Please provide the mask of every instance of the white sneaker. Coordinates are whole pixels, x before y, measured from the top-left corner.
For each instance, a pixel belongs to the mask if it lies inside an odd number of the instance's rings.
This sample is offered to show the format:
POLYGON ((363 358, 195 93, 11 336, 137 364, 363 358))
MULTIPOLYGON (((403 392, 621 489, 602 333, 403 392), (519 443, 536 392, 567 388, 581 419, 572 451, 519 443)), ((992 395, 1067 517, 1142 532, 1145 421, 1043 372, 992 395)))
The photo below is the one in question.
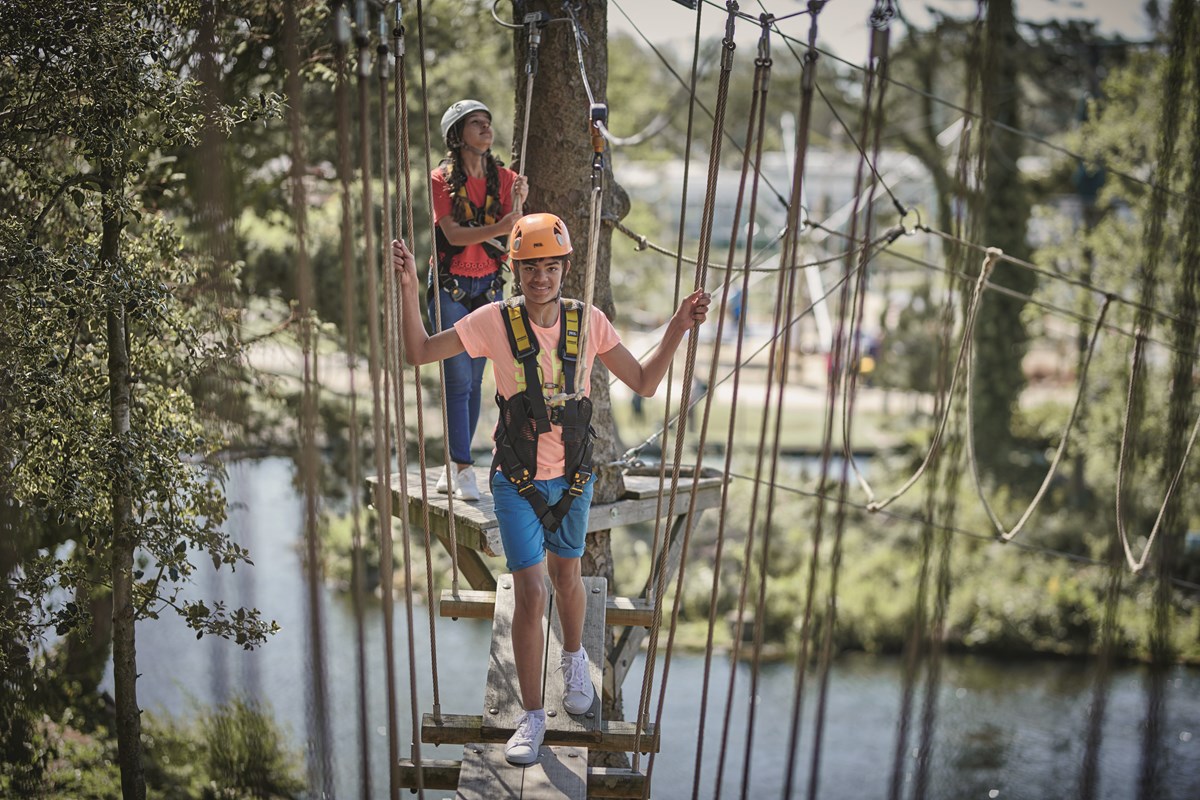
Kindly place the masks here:
POLYGON ((458 472, 454 481, 455 485, 455 499, 471 502, 480 500, 480 493, 478 488, 475 474, 472 467, 468 467, 458 472))
POLYGON ((595 692, 590 675, 589 660, 585 649, 581 647, 578 653, 573 654, 563 653, 561 659, 561 665, 564 681, 563 706, 568 713, 575 715, 582 714, 590 710, 594 702, 595 692))
POLYGON ((437 493, 442 494, 447 494, 452 480, 450 476, 451 470, 448 466, 443 468, 443 470, 437 481, 435 488, 437 493))
POLYGON ((537 760, 540 748, 544 739, 546 723, 544 712, 535 713, 527 711, 522 717, 514 733, 507 742, 505 748, 505 757, 510 763, 518 765, 528 765, 533 763, 537 760))

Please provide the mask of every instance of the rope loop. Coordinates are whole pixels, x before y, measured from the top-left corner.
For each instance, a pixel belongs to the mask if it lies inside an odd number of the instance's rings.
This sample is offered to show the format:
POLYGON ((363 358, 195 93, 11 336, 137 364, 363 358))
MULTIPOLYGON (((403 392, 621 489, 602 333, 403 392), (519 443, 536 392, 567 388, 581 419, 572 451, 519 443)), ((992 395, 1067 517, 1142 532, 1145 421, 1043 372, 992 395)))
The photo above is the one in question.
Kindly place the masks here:
POLYGON ((775 19, 774 15, 765 12, 760 15, 761 32, 758 44, 758 56, 754 64, 759 67, 768 66, 772 64, 772 60, 770 44, 770 31, 775 19))
POLYGON ((910 215, 916 216, 916 222, 910 227, 904 228, 904 235, 909 236, 914 236, 923 229, 923 224, 921 215, 919 209, 915 208, 904 209, 898 222, 901 227, 904 227, 904 221, 910 215))

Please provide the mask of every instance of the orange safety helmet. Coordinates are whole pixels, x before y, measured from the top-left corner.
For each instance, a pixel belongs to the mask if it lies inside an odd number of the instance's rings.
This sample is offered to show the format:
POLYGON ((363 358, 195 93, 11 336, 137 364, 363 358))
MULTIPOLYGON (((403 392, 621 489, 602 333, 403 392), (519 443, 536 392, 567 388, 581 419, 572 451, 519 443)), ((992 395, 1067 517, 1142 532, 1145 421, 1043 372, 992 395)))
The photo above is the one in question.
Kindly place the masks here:
POLYGON ((567 227, 561 218, 551 213, 536 213, 523 216, 513 226, 509 239, 509 253, 512 260, 525 260, 566 256, 572 253, 572 247, 567 227))

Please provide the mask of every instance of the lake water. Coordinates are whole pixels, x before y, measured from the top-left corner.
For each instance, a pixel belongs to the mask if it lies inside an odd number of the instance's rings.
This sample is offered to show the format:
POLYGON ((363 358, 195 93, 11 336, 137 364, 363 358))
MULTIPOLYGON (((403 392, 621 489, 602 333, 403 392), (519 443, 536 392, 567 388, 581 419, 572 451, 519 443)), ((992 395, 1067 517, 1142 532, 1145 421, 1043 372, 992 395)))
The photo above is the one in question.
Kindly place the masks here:
MULTIPOLYGON (((251 551, 256 567, 233 574, 201 570, 190 594, 259 608, 283 629, 261 650, 247 654, 227 641, 196 637, 174 616, 139 623, 139 700, 146 710, 183 714, 241 691, 266 702, 300 749, 307 740, 310 691, 306 587, 297 546, 302 532, 302 503, 293 486, 293 467, 287 459, 268 459, 232 466, 230 476, 231 530, 251 551)), ((951 656, 943 662, 929 796, 942 799, 987 798, 1039 800, 1074 796, 1082 760, 1093 671, 1091 665, 1055 660, 1006 661, 951 656)), ((831 800, 887 797, 900 703, 900 662, 897 658, 857 656, 840 658, 831 673, 818 796, 831 800)), ((337 798, 360 797, 354 617, 349 598, 328 589, 321 593, 333 752, 333 787, 337 798)), ((653 796, 662 800, 692 797, 703 656, 677 654, 672 661, 664 715, 663 751, 654 761, 653 796)), ((1114 673, 1101 757, 1101 797, 1116 800, 1135 797, 1145 708, 1145 669, 1125 666, 1114 673)), ((1162 762, 1165 774, 1163 800, 1200 799, 1200 669, 1176 668, 1169 674, 1162 762)), ((771 664, 760 671, 749 797, 781 797, 795 675, 792 664, 771 664)), ((479 713, 482 704, 491 626, 485 621, 437 619, 441 706, 445 713, 479 713)), ((367 616, 373 796, 386 796, 386 740, 381 613, 374 602, 367 616)), ((722 797, 740 797, 746 737, 748 665, 739 665, 722 797)), ((700 797, 711 798, 730 666, 718 658, 713 665, 700 797)), ((397 686, 404 756, 411 740, 405 614, 402 600, 396 607, 397 686)), ((813 736, 812 713, 817 704, 816 672, 809 670, 795 796, 805 796, 813 736)), ((415 611, 420 712, 431 710, 427 611, 419 606, 415 611)), ((643 667, 639 660, 625 685, 627 718, 636 706, 643 667)), ((459 759, 462 748, 423 746, 427 758, 459 759)), ((913 713, 910 746, 915 746, 920 726, 920 705, 913 713)))

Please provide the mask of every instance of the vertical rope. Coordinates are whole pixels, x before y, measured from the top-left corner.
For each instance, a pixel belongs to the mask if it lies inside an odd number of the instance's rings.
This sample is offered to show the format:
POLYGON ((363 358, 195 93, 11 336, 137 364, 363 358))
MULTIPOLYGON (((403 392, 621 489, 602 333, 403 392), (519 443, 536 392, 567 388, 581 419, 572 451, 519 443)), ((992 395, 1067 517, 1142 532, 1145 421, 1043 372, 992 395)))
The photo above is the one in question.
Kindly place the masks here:
MULTIPOLYGON (((676 246, 676 272, 671 304, 672 309, 678 307, 680 290, 683 286, 683 244, 685 227, 688 220, 688 188, 691 175, 691 139, 696 117, 696 84, 700 68, 700 22, 704 9, 704 4, 696 5, 696 29, 691 56, 691 82, 688 106, 688 128, 684 135, 683 170, 683 189, 679 197, 679 228, 676 246)), ((662 454, 659 460, 659 492, 655 495, 654 512, 654 539, 650 548, 650 574, 647 584, 652 594, 647 600, 658 602, 658 571, 666 562, 666 553, 659 554, 660 545, 665 548, 671 543, 662 544, 663 523, 662 518, 662 488, 666 485, 667 453, 667 442, 672 427, 671 412, 672 396, 674 392, 674 358, 667 367, 666 384, 666 395, 662 404, 662 444, 658 447, 662 454)), ((650 723, 645 709, 638 697, 637 714, 637 727, 644 728, 650 723)), ((642 753, 634 751, 634 770, 638 769, 642 753)))
MULTIPOLYGON (((411 244, 415 241, 415 230, 411 180, 411 165, 409 145, 407 86, 404 64, 406 47, 401 4, 397 1, 395 26, 393 30, 396 79, 394 84, 397 143, 396 195, 405 199, 398 207, 394 230, 399 231, 404 227, 406 240, 411 244)), ((442 720, 441 713, 436 626, 436 599, 433 576, 431 529, 424 430, 423 395, 419 366, 413 365, 413 384, 416 403, 417 441, 422 504, 427 606, 430 641, 431 672, 434 720, 440 724, 442 720)), ((407 485, 407 470, 402 470, 403 480, 407 485)), ((403 354, 396 369, 403 369, 403 354)), ((398 340, 402 351, 403 341, 402 334, 398 340)), ((398 332, 402 333, 403 325, 398 323, 398 332)))
MULTIPOLYGON (((824 490, 829 467, 837 395, 844 371, 848 376, 843 413, 843 435, 849 439, 857 387, 854 374, 859 356, 868 257, 865 251, 860 257, 850 300, 849 343, 846 339, 846 317, 849 283, 843 285, 839 306, 839 317, 827 397, 826 440, 822 454, 821 485, 824 490), (849 350, 849 361, 843 361, 844 348, 849 350)), ((828 687, 832 655, 833 630, 836 626, 838 582, 845 522, 850 459, 843 457, 834 518, 834 539, 829 568, 830 582, 822 625, 822 640, 819 668, 819 691, 815 719, 808 793, 810 800, 817 796, 828 699, 828 687)), ((866 142, 869 134, 873 136, 872 160, 878 160, 887 72, 890 31, 886 21, 879 23, 873 20, 868 68, 866 73, 861 141, 866 142), (878 85, 878 97, 873 96, 874 85, 878 85)), ((856 198, 850 217, 849 240, 857 242, 858 212, 857 194, 862 190, 863 168, 868 161, 864 151, 860 157, 855 186, 856 198)), ((863 220, 864 238, 869 240, 872 226, 876 181, 872 181, 867 190, 863 220)), ((823 513, 824 495, 818 501, 818 520, 823 513)), ((851 267, 851 259, 847 258, 847 272, 851 267)))
MULTIPOLYGON (((1145 260, 1140 280, 1140 306, 1136 321, 1136 331, 1148 334, 1152 323, 1149 311, 1157 293, 1159 263, 1164 249, 1163 228, 1180 124, 1188 96, 1195 97, 1195 72, 1190 94, 1185 94, 1188 50, 1197 53, 1194 0, 1177 0, 1171 7, 1172 40, 1163 85, 1164 112, 1157 152, 1155 184, 1150 197, 1149 215, 1144 238, 1145 260)), ((1188 356, 1178 351, 1173 357, 1173 379, 1168 407, 1169 427, 1160 477, 1165 481, 1177 459, 1179 466, 1146 547, 1148 551, 1161 524, 1174 534, 1180 509, 1174 493, 1200 426, 1200 417, 1187 446, 1183 447, 1183 432, 1192 399, 1195 330, 1196 254, 1183 250, 1187 258, 1176 300, 1189 318, 1172 329, 1177 342, 1187 347, 1188 356)), ((1151 663, 1146 698, 1146 716, 1143 729, 1142 758, 1138 786, 1138 800, 1148 800, 1162 795, 1162 760, 1167 670, 1172 660, 1170 636, 1171 589, 1170 582, 1172 552, 1170 539, 1159 545, 1157 581, 1150 644, 1151 663)), ((1141 421, 1145 405, 1145 387, 1132 388, 1144 353, 1145 339, 1139 335, 1135 340, 1128 416, 1141 421)), ((1200 211, 1189 197, 1187 244, 1196 246, 1200 211)), ((1118 500, 1125 489, 1124 456, 1129 427, 1122 436, 1117 489, 1118 500)), ((1189 194, 1200 188, 1200 157, 1192 165, 1189 194)), ((1124 526, 1118 506, 1118 526, 1124 526)), ((1193 138, 1193 156, 1199 152, 1193 138)))
MULTIPOLYGON (((733 40, 737 3, 730 0, 727 4, 728 12, 721 71, 719 80, 705 199, 701 225, 700 252, 697 262, 693 287, 698 288, 704 285, 715 203, 715 196, 733 52, 736 46, 733 40)), ((680 392, 672 469, 671 488, 666 519, 674 519, 684 439, 686 432, 686 419, 697 347, 697 326, 693 323, 688 342, 683 381, 680 392)), ((643 675, 638 718, 643 721, 648 713, 662 615, 662 596, 665 591, 666 575, 666 558, 671 542, 665 541, 662 546, 660 565, 655 575, 654 611, 643 675)), ((651 754, 647 770, 647 779, 643 791, 643 799, 647 798, 656 754, 651 754)), ((661 719, 666 684, 665 680, 659 695, 657 719, 661 719)), ((679 568, 681 575, 685 567, 688 533, 685 529, 683 544, 684 553, 679 568)), ((666 459, 660 467, 660 507, 666 459)))
POLYGON ((291 150, 291 170, 292 210, 295 224, 297 287, 301 323, 300 334, 303 353, 303 391, 301 409, 301 470, 305 501, 304 524, 309 645, 309 762, 310 786, 319 786, 327 796, 332 796, 332 756, 329 733, 330 726, 325 669, 320 576, 321 568, 316 440, 316 416, 319 388, 315 383, 314 314, 312 305, 314 281, 307 251, 307 199, 304 184, 306 156, 303 138, 303 86, 299 72, 299 28, 292 4, 286 4, 284 10, 284 56, 286 64, 286 90, 289 100, 287 117, 291 150))
MULTIPOLYGON (((417 693, 417 667, 413 605, 412 570, 407 474, 406 390, 401 352, 402 312, 395 272, 391 267, 391 242, 394 237, 392 209, 389 192, 390 158, 391 154, 388 85, 390 67, 388 38, 390 30, 385 10, 380 12, 377 73, 378 79, 380 147, 380 172, 382 179, 382 210, 381 265, 384 279, 385 313, 385 376, 389 376, 393 398, 399 505, 405 582, 406 639, 408 659, 411 747, 411 757, 416 769, 416 784, 419 797, 424 798, 424 775, 420 747, 420 709, 417 693)), ((399 210, 397 206, 395 224, 399 228, 399 210)))
POLYGON ((386 388, 381 370, 378 268, 373 233, 375 218, 371 186, 372 180, 369 93, 371 65, 369 50, 369 25, 366 0, 358 0, 356 40, 358 47, 358 103, 361 186, 363 217, 364 263, 368 301, 369 363, 373 400, 372 408, 376 473, 376 509, 380 535, 381 606, 384 638, 386 713, 388 737, 389 793, 390 800, 399 800, 399 741, 397 701, 395 683, 394 602, 394 569, 389 457, 386 442, 387 419, 383 416, 386 388))
MULTIPOLYGON (((743 313, 739 314, 738 335, 735 364, 740 363, 744 334, 750 267, 753 255, 758 193, 765 124, 765 110, 771 65, 768 15, 763 15, 764 24, 760 41, 746 135, 746 143, 754 142, 754 178, 752 183, 741 291, 743 313)), ((693 475, 686 526, 689 533, 695 519, 699 484, 721 349, 730 287, 734 271, 733 263, 737 253, 742 207, 751 158, 749 145, 743 152, 740 180, 731 228, 730 245, 725 267, 712 356, 698 447, 698 455, 693 475)), ((715 552, 712 557, 713 571, 710 593, 704 664, 693 778, 692 799, 698 800, 701 780, 715 625, 717 612, 730 480, 722 481, 722 492, 715 552)), ((731 473, 740 371, 735 369, 725 448, 724 475, 731 473)), ((677 585, 672 614, 671 634, 668 639, 667 660, 669 665, 674 641, 674 631, 683 593, 682 580, 677 585)))
POLYGON ((367 800, 372 797, 367 669, 364 618, 365 596, 363 583, 364 561, 361 518, 359 425, 357 399, 358 331, 356 277, 353 270, 353 226, 350 189, 351 171, 349 133, 350 110, 347 83, 347 47, 350 36, 350 22, 344 3, 338 2, 334 10, 335 39, 334 46, 336 78, 335 103, 337 114, 337 146, 341 204, 341 226, 340 253, 344 291, 343 322, 349 390, 349 477, 351 510, 352 550, 351 590, 355 624, 355 651, 361 798, 367 800))
MULTIPOLYGON (((418 42, 425 141, 425 175, 428 189, 431 253, 430 279, 433 285, 433 298, 432 309, 435 332, 443 330, 440 304, 440 283, 437 268, 437 248, 436 225, 434 221, 431 151, 432 145, 429 100, 425 59, 424 21, 422 0, 417 0, 418 42)), ((447 492, 448 520, 452 574, 452 590, 456 596, 459 590, 458 548, 454 504, 454 490, 447 492)), ((438 369, 443 430, 448 430, 448 418, 444 364, 438 363, 438 369)), ((454 465, 450 457, 448 435, 443 437, 443 452, 448 478, 453 476, 454 465)))
MULTIPOLYGON (((814 539, 806 591, 806 600, 795 670, 796 675, 789 729, 788 760, 785 775, 785 796, 793 796, 797 756, 799 748, 806 671, 809 655, 813 601, 815 594, 819 545, 819 533, 814 539)), ((797 153, 793 179, 793 201, 798 206, 802 193, 804 172, 810 133, 813 99, 818 60, 816 41, 818 30, 818 17, 824 3, 810 2, 809 9, 811 13, 807 49, 802 66, 801 102, 797 135, 797 153)), ((794 253, 798 251, 798 237, 794 237, 794 253)))

